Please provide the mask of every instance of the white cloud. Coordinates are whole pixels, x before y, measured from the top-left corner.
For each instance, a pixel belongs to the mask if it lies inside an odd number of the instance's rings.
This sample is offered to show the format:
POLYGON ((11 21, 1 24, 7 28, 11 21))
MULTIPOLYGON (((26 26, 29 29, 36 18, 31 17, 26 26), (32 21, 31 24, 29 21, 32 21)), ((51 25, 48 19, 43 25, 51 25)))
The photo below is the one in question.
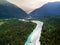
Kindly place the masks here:
POLYGON ((9 2, 16 5, 17 6, 23 10, 27 13, 30 13, 34 10, 41 7, 42 6, 47 3, 50 2, 60 1, 60 0, 6 0, 9 2))
POLYGON ((53 2, 60 1, 60 0, 50 0, 52 1, 49 0, 49 2, 53 2))

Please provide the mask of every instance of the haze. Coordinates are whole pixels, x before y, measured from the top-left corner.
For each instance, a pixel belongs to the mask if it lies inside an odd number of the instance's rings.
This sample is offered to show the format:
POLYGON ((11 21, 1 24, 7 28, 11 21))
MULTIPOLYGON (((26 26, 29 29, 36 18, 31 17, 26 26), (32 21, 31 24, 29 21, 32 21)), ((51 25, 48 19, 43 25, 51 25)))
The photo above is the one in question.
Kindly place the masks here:
POLYGON ((41 7, 45 4, 49 2, 53 2, 60 1, 60 0, 6 0, 9 2, 17 6, 23 10, 28 14, 30 13, 36 9, 41 7))

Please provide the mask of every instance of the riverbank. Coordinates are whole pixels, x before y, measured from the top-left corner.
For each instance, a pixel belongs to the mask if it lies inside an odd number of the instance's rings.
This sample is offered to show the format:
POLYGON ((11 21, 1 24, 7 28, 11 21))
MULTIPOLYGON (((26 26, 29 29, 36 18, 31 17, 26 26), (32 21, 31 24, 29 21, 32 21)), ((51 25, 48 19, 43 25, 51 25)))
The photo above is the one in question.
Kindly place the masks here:
POLYGON ((40 40, 41 32, 43 24, 44 23, 39 21, 35 20, 30 21, 37 24, 35 29, 32 31, 27 40, 25 44, 26 45, 40 45, 40 41, 38 40, 40 40))
POLYGON ((1 22, 6 22, 4 24, 0 25, 0 45, 24 45, 27 39, 27 38, 29 35, 33 30, 36 26, 37 25, 31 22, 20 21, 17 19, 6 19, 8 20, 4 19, 1 19, 1 22))

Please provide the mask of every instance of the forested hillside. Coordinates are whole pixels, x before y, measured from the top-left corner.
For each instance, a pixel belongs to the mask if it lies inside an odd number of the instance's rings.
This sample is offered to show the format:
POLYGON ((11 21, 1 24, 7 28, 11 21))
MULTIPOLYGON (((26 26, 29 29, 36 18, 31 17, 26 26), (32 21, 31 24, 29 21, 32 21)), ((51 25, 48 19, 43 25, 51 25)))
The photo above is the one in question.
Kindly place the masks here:
POLYGON ((0 19, 3 18, 25 18, 27 15, 22 9, 13 4, 12 4, 5 0, 0 0, 0 19))
POLYGON ((42 34, 41 39, 41 44, 44 45, 60 45, 60 17, 56 16, 58 17, 52 16, 54 17, 47 17, 41 20, 45 21, 44 22, 43 31, 42 29, 42 33, 41 36, 42 34))

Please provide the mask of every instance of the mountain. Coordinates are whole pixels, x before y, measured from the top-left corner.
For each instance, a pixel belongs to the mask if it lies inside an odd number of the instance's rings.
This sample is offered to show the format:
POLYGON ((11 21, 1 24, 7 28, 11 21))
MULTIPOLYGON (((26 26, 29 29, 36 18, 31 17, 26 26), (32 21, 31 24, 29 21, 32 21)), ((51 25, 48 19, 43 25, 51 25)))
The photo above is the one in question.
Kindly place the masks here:
POLYGON ((0 4, 6 4, 9 3, 5 0, 0 0, 0 4))
POLYGON ((40 17, 44 16, 42 17, 47 16, 60 16, 60 2, 50 2, 35 10, 29 14, 25 13, 22 9, 13 4, 10 3, 5 0, 0 0, 0 18, 22 18, 29 17, 27 15, 34 17, 40 17))
POLYGON ((60 2, 50 2, 46 4, 42 6, 42 7, 35 10, 31 13, 29 15, 33 16, 31 17, 35 17, 46 16, 60 16, 60 2))
POLYGON ((5 1, 2 1, 0 0, 1 4, 0 2, 0 18, 25 18, 27 15, 24 11, 15 5, 12 4, 4 0, 5 1))

